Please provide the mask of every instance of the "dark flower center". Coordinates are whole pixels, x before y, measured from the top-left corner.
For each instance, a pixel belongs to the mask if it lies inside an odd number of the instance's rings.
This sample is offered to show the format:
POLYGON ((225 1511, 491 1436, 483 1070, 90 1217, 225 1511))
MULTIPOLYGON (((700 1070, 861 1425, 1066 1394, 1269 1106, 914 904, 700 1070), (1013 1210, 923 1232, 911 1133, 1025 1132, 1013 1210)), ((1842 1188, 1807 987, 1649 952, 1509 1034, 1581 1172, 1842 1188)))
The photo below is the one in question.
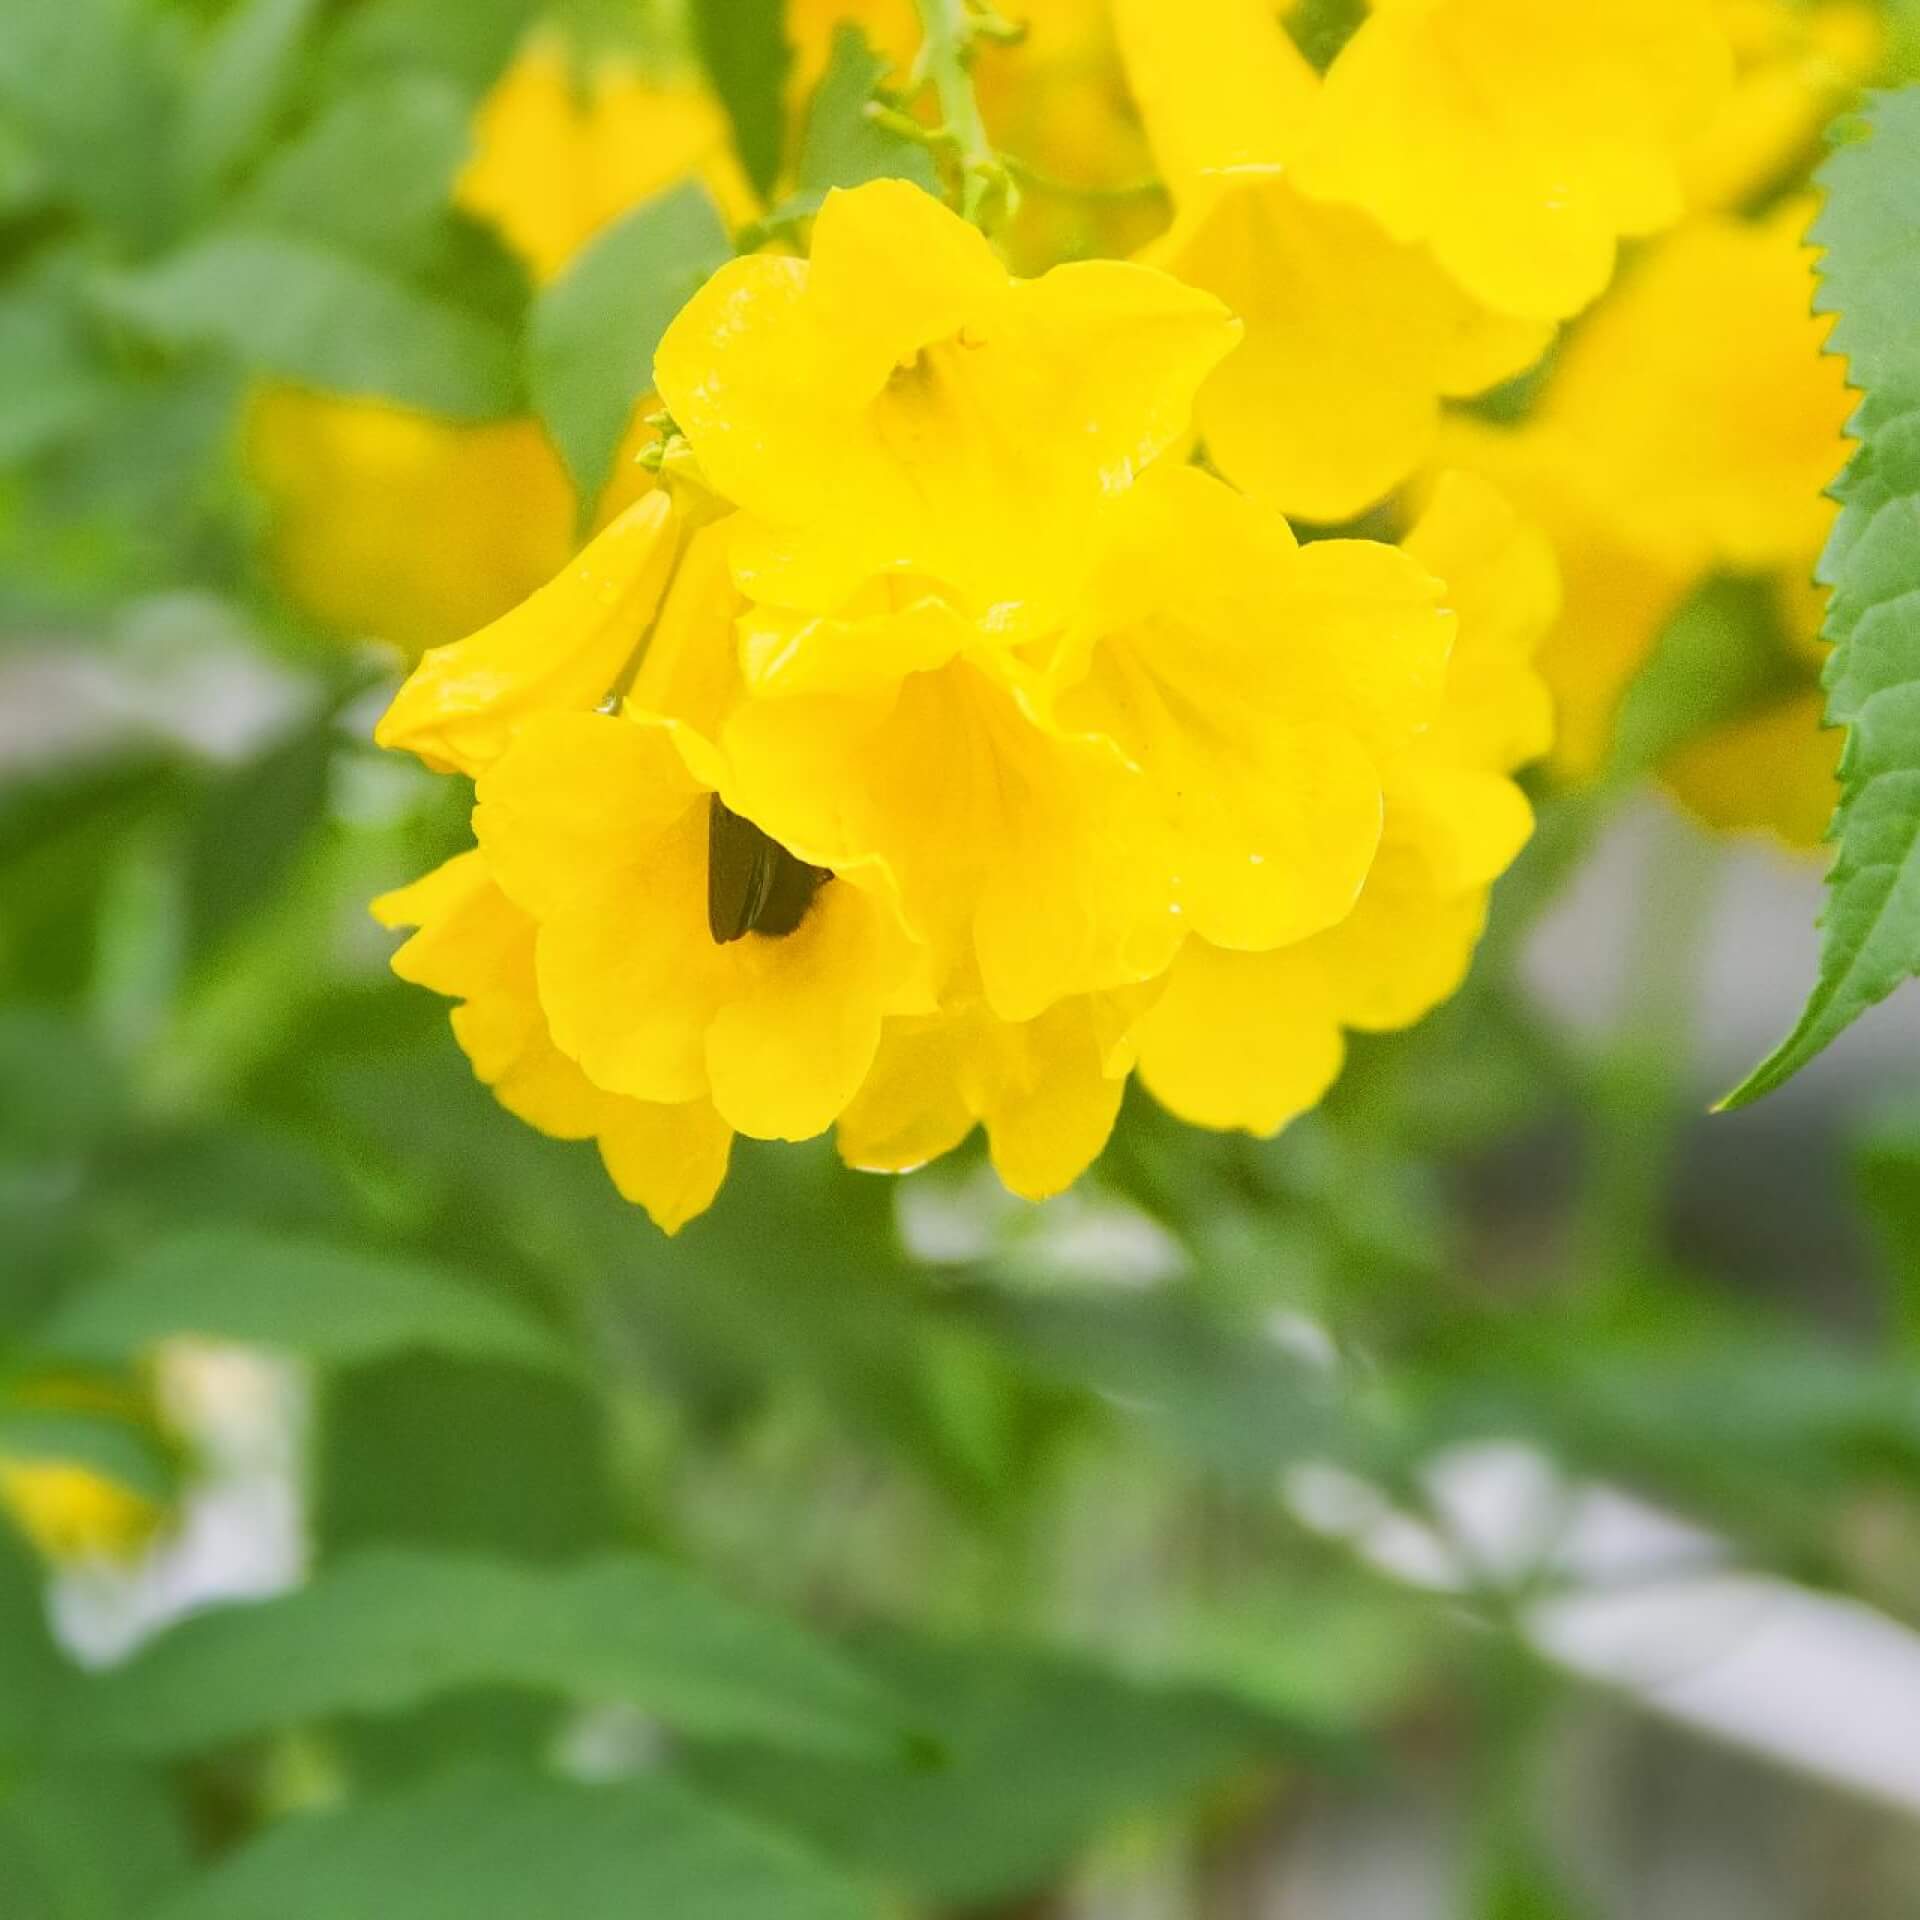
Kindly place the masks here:
POLYGON ((773 939, 788 936, 798 929, 821 886, 832 877, 829 871, 800 861, 751 822, 730 810, 716 793, 710 797, 709 828, 708 923, 712 939, 723 946, 754 932, 773 939))

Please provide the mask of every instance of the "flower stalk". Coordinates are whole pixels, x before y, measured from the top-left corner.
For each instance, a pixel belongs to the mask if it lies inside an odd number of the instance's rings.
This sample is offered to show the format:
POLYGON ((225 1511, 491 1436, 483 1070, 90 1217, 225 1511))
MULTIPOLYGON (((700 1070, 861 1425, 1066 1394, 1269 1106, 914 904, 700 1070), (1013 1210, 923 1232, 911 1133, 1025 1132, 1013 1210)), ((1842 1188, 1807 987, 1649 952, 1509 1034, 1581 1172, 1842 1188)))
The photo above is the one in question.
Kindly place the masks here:
POLYGON ((996 15, 985 21, 963 0, 918 0, 924 41, 915 67, 915 81, 932 88, 957 171, 959 212, 971 222, 991 233, 1009 218, 1017 202, 1017 191, 1007 167, 991 141, 980 109, 971 71, 973 48, 985 30, 992 38, 1004 25, 996 15))

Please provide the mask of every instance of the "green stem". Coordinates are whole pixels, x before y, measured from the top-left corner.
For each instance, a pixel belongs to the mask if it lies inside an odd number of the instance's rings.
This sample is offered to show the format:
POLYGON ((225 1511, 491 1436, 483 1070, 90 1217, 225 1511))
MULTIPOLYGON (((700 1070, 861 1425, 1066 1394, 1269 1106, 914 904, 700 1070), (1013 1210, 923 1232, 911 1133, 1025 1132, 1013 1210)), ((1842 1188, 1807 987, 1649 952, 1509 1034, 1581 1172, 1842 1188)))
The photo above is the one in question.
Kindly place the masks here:
POLYGON ((987 132, 970 71, 970 57, 975 38, 974 24, 966 0, 918 0, 924 36, 918 69, 933 90, 945 129, 952 135, 960 179, 961 212, 968 220, 990 230, 1010 214, 1014 195, 1008 173, 987 132))
POLYGON ((1674 1140, 1686 1115, 1686 1080, 1697 1013, 1703 945, 1712 919, 1718 852, 1690 823, 1660 815, 1654 822, 1655 841, 1642 883, 1624 976, 1629 1004, 1594 1073, 1590 1091, 1588 1147, 1575 1221, 1575 1257, 1587 1280, 1601 1285, 1639 1280, 1666 1257, 1663 1221, 1674 1140))

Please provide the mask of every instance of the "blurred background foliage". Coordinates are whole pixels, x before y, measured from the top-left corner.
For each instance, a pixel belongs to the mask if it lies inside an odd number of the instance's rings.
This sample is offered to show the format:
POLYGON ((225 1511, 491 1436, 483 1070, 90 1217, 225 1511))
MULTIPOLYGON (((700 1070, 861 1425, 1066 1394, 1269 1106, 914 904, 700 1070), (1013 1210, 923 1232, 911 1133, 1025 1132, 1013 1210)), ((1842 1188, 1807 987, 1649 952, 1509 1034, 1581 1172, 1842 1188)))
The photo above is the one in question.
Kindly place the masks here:
MULTIPOLYGON (((733 243, 802 222, 826 187, 933 163, 862 109, 901 23, 885 9, 709 0, 684 18, 605 0, 4 0, 0 48, 0 1905, 5 1920, 962 1916, 1895 1916, 1920 1904, 1920 1734, 1859 1716, 1912 1703, 1920 1608, 1920 1112, 1896 1022, 1748 1116, 1701 1117, 1807 975, 1808 868, 1706 836, 1637 791, 1643 773, 1701 731, 1755 596, 1721 580, 1688 602, 1637 688, 1605 782, 1551 793, 1467 992, 1409 1036, 1361 1044, 1329 1105, 1272 1143, 1189 1132, 1137 1100, 1093 1183, 1038 1211, 1005 1200, 978 1155, 900 1184, 848 1174, 823 1150, 746 1149, 714 1214, 669 1243, 615 1196, 589 1150, 536 1137, 475 1087, 435 1001, 392 980, 364 902, 459 847, 465 801, 367 742, 407 652, 463 632, 531 588, 636 484, 653 338, 733 243), (1810 1632, 1743 1673, 1744 1722, 1688 1685, 1810 1605, 1810 1632), (1573 1630, 1594 1599, 1653 1605, 1635 1636, 1573 1630), (1820 1712, 1807 1676, 1844 1641, 1859 1657, 1820 1712)), ((1123 105, 1062 57, 1039 92, 1014 86, 987 55, 981 91, 1034 186, 1009 244, 1033 257, 1135 245, 1164 218, 1123 105)), ((1324 59, 1357 9, 1322 3, 1294 23, 1324 59)))

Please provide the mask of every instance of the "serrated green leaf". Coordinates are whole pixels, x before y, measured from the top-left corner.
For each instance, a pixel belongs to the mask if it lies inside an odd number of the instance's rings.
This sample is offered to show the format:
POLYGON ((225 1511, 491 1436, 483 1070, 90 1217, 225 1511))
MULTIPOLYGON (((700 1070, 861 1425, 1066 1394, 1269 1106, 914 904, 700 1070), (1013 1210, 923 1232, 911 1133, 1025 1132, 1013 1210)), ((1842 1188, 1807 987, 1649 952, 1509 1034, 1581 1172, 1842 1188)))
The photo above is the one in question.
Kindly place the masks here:
POLYGON ((904 178, 932 193, 939 190, 939 181, 929 149, 875 122, 865 111, 888 64, 874 53, 858 25, 843 21, 835 30, 828 67, 809 107, 795 183, 803 193, 821 195, 834 188, 850 188, 878 178, 904 178))
POLYGON ((207 236, 144 272, 118 277, 102 296, 120 318, 166 345, 223 347, 249 369, 330 391, 369 396, 456 418, 485 420, 513 411, 519 392, 517 356, 510 334, 486 318, 420 291, 388 271, 322 244, 278 232, 235 230, 207 236))
POLYGON ((693 0, 692 21, 696 43, 715 90, 729 113, 740 158, 750 180, 763 198, 772 192, 785 148, 785 90, 792 54, 786 37, 784 0, 693 0))
POLYGON ((1826 675, 1829 723, 1848 729, 1840 770, 1842 794, 1832 833, 1838 845, 1823 917, 1819 977, 1795 1030, 1723 1104, 1740 1106, 1779 1087, 1920 968, 1920 331, 1913 323, 1920 306, 1920 87, 1876 98, 1865 120, 1866 137, 1840 146, 1819 175, 1827 201, 1810 237, 1824 250, 1816 308, 1838 316, 1828 349, 1848 358, 1850 382, 1866 395, 1852 426, 1861 446, 1835 492, 1843 508, 1818 574, 1833 591, 1825 636, 1835 647, 1826 675))
POLYGON ((651 387, 654 352, 673 317, 711 273, 733 255, 732 242, 718 208, 702 185, 690 181, 642 205, 594 239, 564 275, 542 293, 533 310, 529 348, 529 379, 535 406, 566 462, 584 501, 599 496, 636 404, 651 387))
POLYGON ((110 1364, 134 1358, 159 1340, 186 1335, 287 1351, 321 1364, 340 1366, 402 1352, 428 1350, 544 1368, 569 1369, 572 1361, 560 1340, 503 1303, 434 1268, 361 1251, 236 1229, 205 1229, 163 1242, 74 1296, 42 1327, 34 1344, 38 1352, 63 1360, 110 1364))
POLYGON ((168 1632, 125 1666, 101 1677, 73 1707, 75 1739, 125 1752, 176 1755, 319 1720, 407 1713, 445 1696, 482 1688, 517 1688, 582 1703, 625 1705, 687 1732, 864 1759, 897 1757, 908 1739, 900 1707, 852 1662, 799 1626, 734 1599, 695 1574, 640 1554, 610 1554, 564 1568, 522 1566, 491 1558, 386 1549, 365 1551, 324 1570, 307 1587, 278 1598, 202 1613, 168 1632))
POLYGON ((366 1920, 378 1914, 417 1920, 637 1920, 876 1920, 873 1901, 796 1846, 658 1777, 592 1787, 502 1770, 461 1773, 385 1799, 281 1822, 177 1896, 151 1909, 151 1920, 366 1920))

